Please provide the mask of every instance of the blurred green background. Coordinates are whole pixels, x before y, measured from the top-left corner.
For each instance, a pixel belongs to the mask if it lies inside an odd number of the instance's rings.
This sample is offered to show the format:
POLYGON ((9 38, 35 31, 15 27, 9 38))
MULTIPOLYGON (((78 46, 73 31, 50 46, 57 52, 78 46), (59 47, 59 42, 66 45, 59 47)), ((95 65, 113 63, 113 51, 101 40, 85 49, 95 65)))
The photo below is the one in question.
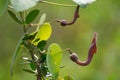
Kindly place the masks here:
MULTIPOLYGON (((52 20, 56 19, 65 19, 69 21, 73 18, 73 15, 75 7, 66 7, 51 5, 40 3, 38 4, 37 9, 40 9, 40 14, 36 20, 35 22, 36 22, 40 19, 39 18, 42 13, 46 13, 47 15, 47 19, 46 21, 52 21, 52 22, 51 23, 53 29, 53 33, 51 37, 48 42, 48 44, 46 47, 53 42, 57 43, 64 49, 69 47, 70 48, 79 55, 80 60, 86 60, 87 56, 87 54, 94 32, 98 32, 98 43, 97 41, 98 50, 93 59, 90 65, 89 65, 85 67, 79 66, 69 60, 69 56, 67 53, 63 54, 63 60, 62 65, 66 66, 60 71, 60 75, 63 76, 68 75, 72 76, 75 80, 120 80, 120 1, 118 0, 97 0, 97 1, 90 5, 86 8, 84 9, 80 8, 80 17, 77 21, 76 23, 71 26, 65 27, 60 26, 58 23, 54 22, 52 20)), ((14 50, 19 39, 23 32, 21 26, 14 21, 8 14, 6 11, 4 15, 0 17, 0 80, 35 80, 35 76, 25 72, 21 70, 24 66, 20 64, 21 62, 21 57, 19 56, 16 61, 14 71, 14 75, 12 78, 10 75, 10 65, 13 53, 14 50)), ((64 3, 69 4, 75 4, 70 0, 54 0, 54 2, 64 3)), ((51 1, 53 0, 48 0, 51 1)))

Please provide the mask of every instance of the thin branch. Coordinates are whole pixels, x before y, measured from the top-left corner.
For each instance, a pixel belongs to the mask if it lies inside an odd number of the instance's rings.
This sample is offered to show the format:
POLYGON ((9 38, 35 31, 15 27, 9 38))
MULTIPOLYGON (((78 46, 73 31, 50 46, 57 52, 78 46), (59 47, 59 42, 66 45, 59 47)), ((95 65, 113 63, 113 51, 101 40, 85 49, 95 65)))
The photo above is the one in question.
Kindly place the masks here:
POLYGON ((41 0, 43 1, 40 0, 40 2, 52 5, 62 6, 67 7, 75 7, 76 5, 63 4, 52 2, 41 0))

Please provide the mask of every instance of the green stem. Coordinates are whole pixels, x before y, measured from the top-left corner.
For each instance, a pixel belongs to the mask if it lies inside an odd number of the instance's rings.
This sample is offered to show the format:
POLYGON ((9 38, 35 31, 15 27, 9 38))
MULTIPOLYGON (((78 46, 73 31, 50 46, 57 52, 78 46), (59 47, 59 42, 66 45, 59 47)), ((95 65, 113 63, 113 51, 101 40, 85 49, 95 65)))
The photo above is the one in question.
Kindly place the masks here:
POLYGON ((40 2, 48 4, 60 6, 69 7, 76 7, 76 5, 63 4, 53 2, 45 1, 40 1, 40 2))
POLYGON ((27 31, 26 31, 25 18, 25 11, 22 12, 20 12, 20 16, 22 21, 23 30, 25 34, 27 31))

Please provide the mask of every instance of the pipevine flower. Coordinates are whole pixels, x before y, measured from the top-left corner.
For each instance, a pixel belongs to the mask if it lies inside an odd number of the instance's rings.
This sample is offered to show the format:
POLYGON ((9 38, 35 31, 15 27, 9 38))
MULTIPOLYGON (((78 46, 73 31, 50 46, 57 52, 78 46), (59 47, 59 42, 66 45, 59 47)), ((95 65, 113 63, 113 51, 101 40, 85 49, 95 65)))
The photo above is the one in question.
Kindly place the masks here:
POLYGON ((79 4, 76 8, 76 11, 75 9, 73 20, 70 22, 65 21, 67 20, 59 20, 57 19, 55 20, 61 24, 61 26, 65 26, 74 24, 77 19, 79 16, 79 4))
POLYGON ((97 49, 96 43, 97 39, 97 33, 94 33, 94 36, 92 41, 88 52, 88 56, 86 61, 80 61, 78 58, 77 54, 72 52, 71 50, 67 50, 70 52, 70 59, 77 64, 82 66, 86 66, 86 65, 90 64, 90 63, 92 59, 94 54, 96 53, 97 49))

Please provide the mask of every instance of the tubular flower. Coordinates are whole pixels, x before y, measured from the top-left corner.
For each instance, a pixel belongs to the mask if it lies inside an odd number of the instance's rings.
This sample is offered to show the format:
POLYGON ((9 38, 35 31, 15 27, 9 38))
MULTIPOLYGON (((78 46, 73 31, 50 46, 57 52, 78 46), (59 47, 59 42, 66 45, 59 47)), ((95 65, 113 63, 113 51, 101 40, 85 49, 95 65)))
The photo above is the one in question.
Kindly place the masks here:
POLYGON ((67 50, 70 52, 70 59, 74 62, 79 65, 84 66, 88 65, 91 61, 93 57, 94 54, 96 53, 97 49, 96 43, 97 39, 97 33, 94 33, 94 36, 92 41, 88 52, 88 56, 86 61, 80 61, 78 58, 77 54, 76 53, 72 53, 72 51, 71 50, 67 50))
POLYGON ((74 24, 77 19, 79 16, 79 4, 76 8, 76 11, 75 9, 73 20, 70 22, 65 21, 67 20, 57 20, 57 19, 55 20, 61 24, 61 26, 65 26, 74 24))

